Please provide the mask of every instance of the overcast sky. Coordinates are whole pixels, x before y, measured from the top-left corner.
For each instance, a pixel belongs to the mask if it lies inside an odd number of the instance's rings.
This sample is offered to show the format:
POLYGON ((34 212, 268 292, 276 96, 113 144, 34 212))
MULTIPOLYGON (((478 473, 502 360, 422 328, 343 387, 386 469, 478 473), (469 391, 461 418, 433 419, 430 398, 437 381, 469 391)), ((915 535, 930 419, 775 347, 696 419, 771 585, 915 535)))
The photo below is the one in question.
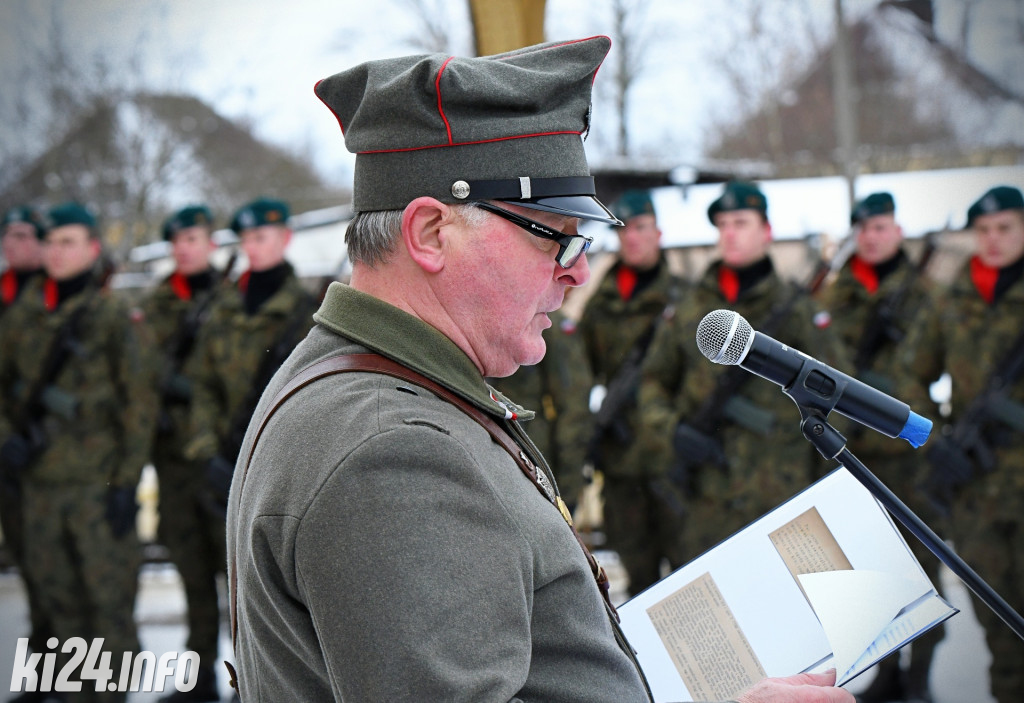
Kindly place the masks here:
MULTIPOLYGON (((403 0, 151 0, 0 0, 0 96, 27 88, 18 73, 18 55, 46 45, 51 13, 57 13, 69 39, 87 55, 102 46, 118 63, 134 56, 141 58, 143 81, 148 88, 196 94, 228 117, 248 119, 262 138, 309 153, 321 171, 345 183, 352 159, 344 149, 336 120, 311 92, 316 81, 365 60, 414 52, 405 39, 417 32, 416 20, 403 0)), ((681 162, 698 157, 709 122, 728 116, 729 100, 709 55, 720 54, 730 35, 724 26, 737 3, 711 3, 700 0, 651 0, 645 30, 656 49, 650 53, 650 66, 635 91, 635 109, 630 117, 631 132, 641 150, 677 153, 681 162)), ((609 32, 602 0, 547 0, 546 31, 550 40, 609 32)), ((448 18, 458 53, 471 52, 468 10, 457 0, 420 0, 448 18)), ((826 32, 831 20, 833 0, 804 0, 804 5, 826 32)), ((595 108, 596 140, 609 140, 615 117, 599 105, 595 108)), ((939 27, 955 22, 961 4, 956 0, 936 0, 939 27)), ((979 43, 991 56, 979 57, 995 66, 1004 58, 997 39, 979 43)), ((869 10, 877 0, 843 0, 848 17, 869 10)), ((1020 0, 980 0, 994 18, 1020 0)), ((796 0, 779 0, 778 21, 788 21, 781 9, 800 5, 796 0)), ((979 31, 1000 32, 998 19, 979 31)))

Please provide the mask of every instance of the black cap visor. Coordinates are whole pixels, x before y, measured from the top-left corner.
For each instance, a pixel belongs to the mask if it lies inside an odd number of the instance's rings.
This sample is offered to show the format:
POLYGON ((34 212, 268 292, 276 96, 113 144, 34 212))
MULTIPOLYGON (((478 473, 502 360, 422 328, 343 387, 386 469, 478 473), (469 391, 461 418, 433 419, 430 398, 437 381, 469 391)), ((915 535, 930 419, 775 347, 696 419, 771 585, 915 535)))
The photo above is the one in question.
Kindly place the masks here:
POLYGON ((622 222, 605 206, 597 199, 593 176, 575 176, 569 177, 535 178, 524 177, 512 179, 465 181, 456 181, 451 188, 457 199, 494 200, 570 217, 597 221, 608 225, 623 226, 622 222))
POLYGON ((564 216, 596 221, 613 226, 623 226, 622 222, 611 213, 595 196, 585 195, 567 195, 525 200, 511 199, 502 201, 522 207, 549 212, 564 216))

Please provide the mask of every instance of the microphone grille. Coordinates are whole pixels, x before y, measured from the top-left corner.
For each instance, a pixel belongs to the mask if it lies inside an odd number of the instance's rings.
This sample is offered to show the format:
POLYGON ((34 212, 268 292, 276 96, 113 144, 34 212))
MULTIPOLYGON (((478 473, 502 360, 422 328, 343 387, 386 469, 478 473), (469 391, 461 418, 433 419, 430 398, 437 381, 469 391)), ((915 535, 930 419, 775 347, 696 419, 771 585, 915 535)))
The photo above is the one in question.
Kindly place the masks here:
POLYGON ((702 354, 712 362, 727 365, 735 365, 741 362, 744 358, 754 330, 745 319, 734 311, 720 309, 707 314, 698 325, 696 336, 697 345, 702 354))

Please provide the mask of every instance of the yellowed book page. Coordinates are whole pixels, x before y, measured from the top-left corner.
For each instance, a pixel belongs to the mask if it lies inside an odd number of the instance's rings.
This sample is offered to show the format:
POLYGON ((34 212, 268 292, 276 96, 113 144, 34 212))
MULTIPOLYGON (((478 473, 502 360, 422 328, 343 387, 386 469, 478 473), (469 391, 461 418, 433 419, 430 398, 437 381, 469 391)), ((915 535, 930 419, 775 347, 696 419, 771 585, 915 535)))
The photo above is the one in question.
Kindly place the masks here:
POLYGON ((740 692, 765 677, 764 669, 739 626, 732 612, 709 573, 706 573, 647 609, 647 613, 693 700, 724 700, 733 698, 740 692))
POLYGON ((790 572, 799 585, 798 575, 804 574, 853 569, 852 565, 822 518, 816 507, 812 507, 806 511, 768 535, 790 572))

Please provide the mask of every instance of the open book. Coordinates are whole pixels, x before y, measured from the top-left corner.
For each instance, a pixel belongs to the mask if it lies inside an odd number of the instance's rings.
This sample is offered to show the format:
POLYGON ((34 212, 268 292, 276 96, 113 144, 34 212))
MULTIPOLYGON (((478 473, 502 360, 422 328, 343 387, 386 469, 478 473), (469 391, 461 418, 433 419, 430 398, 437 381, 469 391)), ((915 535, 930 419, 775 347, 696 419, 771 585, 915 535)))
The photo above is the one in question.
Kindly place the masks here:
POLYGON ((882 505, 842 467, 619 607, 622 626, 649 681, 656 701, 727 700, 762 678, 836 668, 838 685, 845 684, 886 656, 958 612, 940 597, 882 505))

